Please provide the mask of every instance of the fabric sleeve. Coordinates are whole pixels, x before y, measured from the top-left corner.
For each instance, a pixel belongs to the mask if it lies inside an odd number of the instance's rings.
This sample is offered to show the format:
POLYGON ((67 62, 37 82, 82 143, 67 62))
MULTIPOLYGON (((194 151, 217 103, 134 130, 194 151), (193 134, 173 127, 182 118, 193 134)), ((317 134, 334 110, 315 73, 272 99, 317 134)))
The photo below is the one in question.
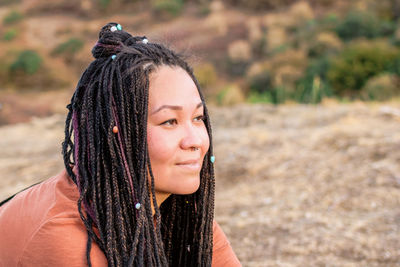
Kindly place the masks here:
POLYGON ((227 238, 221 228, 215 220, 213 223, 213 250, 212 267, 223 267, 221 266, 237 267, 242 266, 235 254, 227 238))
MULTIPOLYGON (((49 221, 42 225, 39 229, 33 236, 25 248, 19 262, 18 266, 57 266, 61 267, 74 266, 80 267, 87 266, 86 252, 87 236, 86 228, 82 227, 82 222, 75 218, 57 218, 49 221)), ((92 242, 91 255, 91 260, 92 266, 107 267, 107 262, 103 253, 96 243, 92 242)))

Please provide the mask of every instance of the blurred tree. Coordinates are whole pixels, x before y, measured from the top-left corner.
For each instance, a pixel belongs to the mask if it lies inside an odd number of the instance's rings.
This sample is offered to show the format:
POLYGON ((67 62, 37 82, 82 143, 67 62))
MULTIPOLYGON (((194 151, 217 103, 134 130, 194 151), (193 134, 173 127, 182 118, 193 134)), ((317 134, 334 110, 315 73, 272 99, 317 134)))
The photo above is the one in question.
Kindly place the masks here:
POLYGON ((30 50, 24 50, 19 54, 17 58, 10 66, 10 71, 11 73, 22 72, 25 74, 31 75, 36 73, 42 65, 42 61, 43 61, 41 57, 36 51, 30 50))
POLYGON ((376 38, 380 36, 387 36, 393 34, 395 28, 393 24, 387 21, 383 21, 378 18, 375 14, 363 11, 357 10, 352 10, 346 15, 342 21, 338 24, 336 28, 336 32, 340 38, 346 41, 361 37, 364 37, 370 39, 376 38))
POLYGON ((22 20, 23 16, 19 11, 13 10, 12 11, 5 15, 5 17, 3 19, 3 24, 6 25, 14 24, 22 20))
POLYGON ((16 29, 11 29, 7 30, 4 34, 3 33, 2 40, 7 41, 11 41, 16 37, 18 33, 16 29))
POLYGON ((52 51, 52 55, 57 56, 62 55, 64 58, 66 62, 71 62, 73 61, 76 54, 82 49, 84 45, 84 41, 78 38, 70 38, 70 39, 60 44, 52 51))
POLYGON ((358 93, 364 86, 368 79, 389 69, 393 66, 393 62, 398 54, 398 50, 384 42, 378 41, 373 42, 361 41, 349 45, 341 54, 332 61, 332 64, 327 74, 327 78, 331 85, 334 92, 340 95, 358 95, 358 93))

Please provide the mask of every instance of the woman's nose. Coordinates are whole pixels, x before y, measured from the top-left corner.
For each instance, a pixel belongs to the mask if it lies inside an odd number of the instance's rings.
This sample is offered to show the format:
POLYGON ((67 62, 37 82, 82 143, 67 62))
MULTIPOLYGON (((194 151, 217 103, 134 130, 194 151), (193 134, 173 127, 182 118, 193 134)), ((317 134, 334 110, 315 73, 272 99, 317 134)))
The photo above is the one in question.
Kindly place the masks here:
POLYGON ((203 139, 202 141, 201 134, 201 129, 193 125, 189 125, 185 127, 183 132, 183 136, 181 140, 181 148, 186 150, 187 149, 191 149, 200 148, 202 145, 203 139))

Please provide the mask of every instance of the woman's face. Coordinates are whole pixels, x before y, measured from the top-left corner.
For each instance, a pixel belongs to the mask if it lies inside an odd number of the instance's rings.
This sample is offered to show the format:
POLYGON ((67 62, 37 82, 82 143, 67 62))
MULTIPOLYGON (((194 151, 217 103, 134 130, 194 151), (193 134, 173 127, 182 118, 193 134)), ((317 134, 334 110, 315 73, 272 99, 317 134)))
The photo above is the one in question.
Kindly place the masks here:
POLYGON ((195 84, 189 75, 182 68, 178 67, 161 66, 150 75, 149 94, 149 106, 147 130, 147 139, 152 171, 155 179, 155 191, 159 193, 186 194, 190 194, 194 192, 198 189, 200 182, 200 172, 202 165, 203 159, 209 148, 209 137, 203 120, 204 108, 195 84))

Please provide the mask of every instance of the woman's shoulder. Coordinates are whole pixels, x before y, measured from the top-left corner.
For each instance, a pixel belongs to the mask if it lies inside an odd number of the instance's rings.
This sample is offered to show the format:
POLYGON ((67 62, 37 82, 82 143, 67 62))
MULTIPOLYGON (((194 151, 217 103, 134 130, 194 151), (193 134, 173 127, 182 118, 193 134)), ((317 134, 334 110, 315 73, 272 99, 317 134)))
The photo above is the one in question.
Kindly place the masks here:
POLYGON ((17 194, 10 200, 0 207, 0 225, 8 222, 12 226, 19 226, 20 224, 32 226, 44 224, 43 223, 47 220, 53 217, 61 216, 72 217, 76 217, 78 212, 77 209, 77 202, 79 195, 77 188, 68 177, 65 170, 56 175, 17 194))
POLYGON ((225 266, 229 266, 236 267, 241 265, 232 248, 226 236, 221 228, 218 223, 214 219, 213 224, 213 253, 212 266, 214 267, 225 266))
POLYGON ((2 241, 0 245, 0 266, 12 266, 4 263, 10 263, 20 258, 26 249, 35 241, 42 243, 54 244, 56 240, 66 239, 71 231, 83 231, 85 230, 79 216, 76 203, 78 192, 73 192, 74 187, 70 183, 66 175, 65 170, 57 175, 45 181, 19 193, 0 208, 0 236, 2 236, 2 241), (43 240, 44 236, 48 240, 43 240))
MULTIPOLYGON (((88 236, 87 232, 80 218, 64 217, 57 216, 47 220, 35 233, 27 244, 20 256, 19 263, 23 266, 87 266, 86 252, 86 248, 88 236)), ((105 257, 96 243, 92 242, 91 256, 92 264, 95 266, 107 266, 107 262, 105 257)))

